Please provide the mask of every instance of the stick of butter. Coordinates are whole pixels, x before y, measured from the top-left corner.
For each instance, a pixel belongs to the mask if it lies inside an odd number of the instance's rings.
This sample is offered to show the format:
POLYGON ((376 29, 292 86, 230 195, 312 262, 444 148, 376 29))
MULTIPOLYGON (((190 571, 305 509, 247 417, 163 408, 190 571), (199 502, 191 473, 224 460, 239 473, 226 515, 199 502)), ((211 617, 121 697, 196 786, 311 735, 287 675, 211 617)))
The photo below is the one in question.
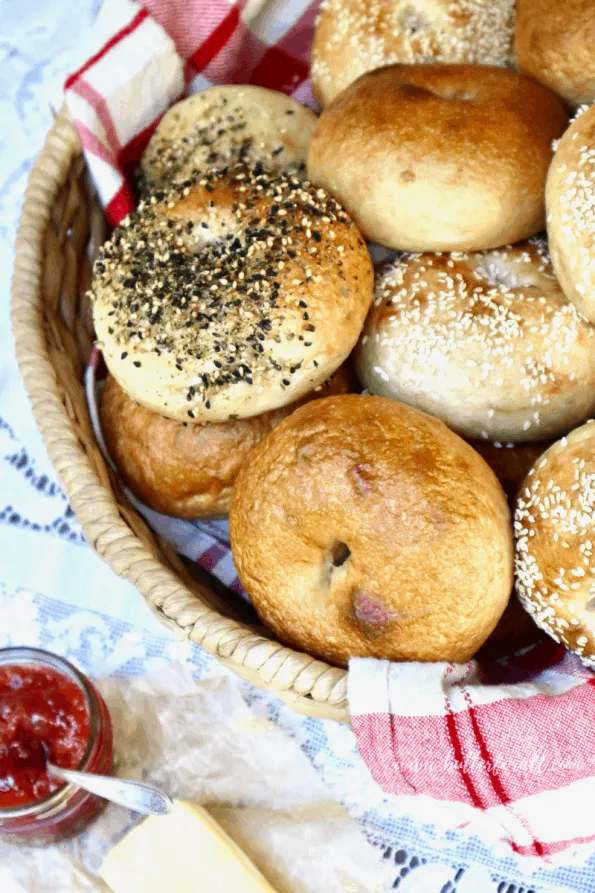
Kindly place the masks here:
POLYGON ((174 801, 172 810, 165 816, 149 817, 129 832, 106 856, 100 875, 115 893, 196 893, 227 893, 238 890, 242 893, 276 893, 256 867, 204 808, 184 801, 174 801))

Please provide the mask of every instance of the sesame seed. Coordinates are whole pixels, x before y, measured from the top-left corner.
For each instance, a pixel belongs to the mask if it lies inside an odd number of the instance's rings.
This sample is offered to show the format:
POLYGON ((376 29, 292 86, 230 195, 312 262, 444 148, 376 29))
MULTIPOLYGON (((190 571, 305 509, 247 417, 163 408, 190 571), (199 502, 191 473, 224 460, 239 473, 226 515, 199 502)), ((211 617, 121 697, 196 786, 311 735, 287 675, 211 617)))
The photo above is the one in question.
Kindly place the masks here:
MULTIPOLYGON (((231 387, 282 381, 287 388, 291 375, 299 376, 303 361, 292 348, 290 361, 285 342, 304 343, 304 352, 313 342, 304 342, 304 332, 315 332, 319 310, 316 301, 306 313, 287 314, 288 307, 307 308, 307 301, 291 298, 287 304, 284 291, 291 282, 307 295, 308 282, 321 281, 325 263, 331 266, 339 259, 335 244, 326 237, 331 224, 346 244, 350 244, 349 218, 335 200, 292 174, 271 175, 263 169, 240 165, 227 170, 210 170, 198 181, 185 181, 143 201, 100 250, 100 258, 93 271, 92 298, 109 312, 111 333, 122 361, 133 351, 161 357, 161 376, 174 375, 170 388, 178 388, 190 418, 197 418, 197 406, 210 407, 214 396, 231 387), (222 220, 211 211, 203 193, 219 189, 219 183, 233 194, 233 206, 241 217, 222 220), (307 264, 297 260, 308 247, 306 229, 321 234, 325 260, 307 264), (186 220, 186 203, 195 193, 202 204, 205 219, 186 220), (321 214, 330 221, 322 227, 319 221, 321 214), (286 269, 285 281, 277 272, 286 269)), ((345 293, 336 285, 338 302, 345 293)), ((143 356, 133 364, 140 368, 143 356)))
POLYGON ((565 296, 556 279, 544 242, 534 239, 509 248, 470 253, 404 255, 377 275, 373 307, 360 344, 370 367, 380 367, 398 389, 399 399, 414 399, 419 408, 435 413, 435 403, 423 404, 423 394, 440 395, 443 420, 455 422, 460 410, 460 389, 466 387, 474 392, 473 436, 508 439, 517 435, 509 428, 511 411, 522 413, 521 431, 544 430, 558 423, 562 408, 580 398, 587 406, 592 381, 595 377, 595 333, 565 296), (494 397, 495 391, 503 391, 497 406, 494 397), (570 369, 581 370, 581 376, 572 376, 570 369))

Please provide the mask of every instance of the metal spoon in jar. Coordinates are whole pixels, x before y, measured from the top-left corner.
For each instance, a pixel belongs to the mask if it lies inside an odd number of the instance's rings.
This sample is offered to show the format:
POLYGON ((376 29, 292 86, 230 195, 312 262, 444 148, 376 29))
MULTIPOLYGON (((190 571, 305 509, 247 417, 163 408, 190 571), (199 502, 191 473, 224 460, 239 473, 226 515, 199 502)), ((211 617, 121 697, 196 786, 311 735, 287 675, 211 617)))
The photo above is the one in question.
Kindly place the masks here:
POLYGON ((136 781, 120 779, 112 776, 107 776, 62 768, 50 762, 47 747, 42 744, 46 760, 47 771, 52 775, 107 800, 145 815, 164 815, 172 809, 172 801, 166 794, 151 786, 136 781))

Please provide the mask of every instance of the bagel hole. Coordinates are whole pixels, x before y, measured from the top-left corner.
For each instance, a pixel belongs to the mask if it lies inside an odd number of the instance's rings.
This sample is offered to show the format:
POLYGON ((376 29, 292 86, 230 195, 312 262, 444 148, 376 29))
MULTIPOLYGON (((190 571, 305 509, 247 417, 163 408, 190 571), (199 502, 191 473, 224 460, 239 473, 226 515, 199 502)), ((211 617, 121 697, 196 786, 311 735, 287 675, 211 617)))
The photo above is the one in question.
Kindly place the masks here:
POLYGON ((424 90, 437 98, 449 101, 471 101, 476 98, 476 94, 474 91, 468 90, 459 91, 454 88, 450 88, 446 87, 441 89, 435 88, 425 87, 424 90))
POLYGON ((419 12, 409 6, 400 16, 399 23, 403 31, 410 36, 424 30, 429 26, 429 22, 421 16, 419 12))
POLYGON ((483 258, 475 267, 475 272, 478 277, 488 285, 494 287, 504 287, 508 289, 518 288, 534 284, 534 276, 530 273, 523 274, 515 268, 515 265, 507 262, 499 253, 485 254, 483 258))
POLYGON ((325 588, 330 589, 334 575, 341 572, 341 568, 345 566, 351 555, 351 551, 345 542, 338 540, 334 540, 329 546, 324 554, 324 558, 322 574, 322 584, 325 588))
POLYGON ((340 568, 345 564, 351 555, 351 551, 347 545, 347 544, 341 541, 335 541, 331 546, 329 551, 330 555, 331 563, 334 568, 340 568))

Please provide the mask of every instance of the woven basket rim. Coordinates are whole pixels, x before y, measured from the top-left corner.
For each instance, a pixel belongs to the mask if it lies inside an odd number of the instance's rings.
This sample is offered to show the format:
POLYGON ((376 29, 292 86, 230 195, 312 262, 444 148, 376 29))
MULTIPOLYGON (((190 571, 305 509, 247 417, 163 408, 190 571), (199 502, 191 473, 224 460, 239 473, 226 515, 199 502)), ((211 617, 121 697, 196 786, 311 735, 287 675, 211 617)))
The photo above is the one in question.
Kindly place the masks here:
POLYGON ((166 567, 127 524, 111 491, 100 481, 67 412, 49 353, 45 332, 42 288, 44 239, 53 203, 81 149, 78 136, 66 110, 61 110, 48 134, 29 176, 16 239, 14 268, 11 286, 11 313, 17 360, 39 430, 62 485, 89 544, 118 574, 134 584, 159 619, 180 636, 202 646, 220 662, 257 687, 276 694, 298 711, 319 718, 331 718, 348 723, 347 694, 347 672, 284 646, 211 609, 179 579, 173 569, 166 567))

